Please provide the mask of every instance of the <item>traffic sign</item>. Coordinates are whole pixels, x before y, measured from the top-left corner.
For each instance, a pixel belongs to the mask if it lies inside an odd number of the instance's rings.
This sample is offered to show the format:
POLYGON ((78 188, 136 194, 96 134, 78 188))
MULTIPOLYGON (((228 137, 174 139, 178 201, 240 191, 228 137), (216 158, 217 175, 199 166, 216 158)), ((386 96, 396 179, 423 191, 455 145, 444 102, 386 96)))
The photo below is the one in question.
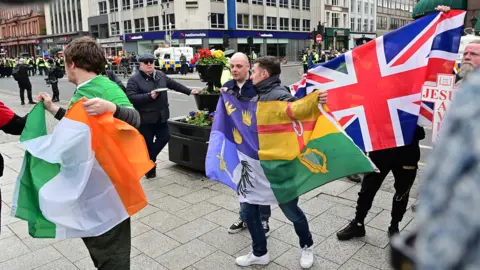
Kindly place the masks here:
POLYGON ((317 34, 316 37, 316 41, 317 43, 321 43, 322 41, 322 35, 321 34, 317 34))

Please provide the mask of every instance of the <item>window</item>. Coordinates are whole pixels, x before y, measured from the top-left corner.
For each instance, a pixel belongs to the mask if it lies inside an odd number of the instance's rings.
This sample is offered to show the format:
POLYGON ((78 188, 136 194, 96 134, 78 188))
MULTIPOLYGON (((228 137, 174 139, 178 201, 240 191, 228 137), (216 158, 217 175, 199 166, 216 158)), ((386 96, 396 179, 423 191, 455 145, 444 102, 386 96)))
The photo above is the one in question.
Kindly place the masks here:
POLYGON ((370 32, 374 32, 374 20, 370 20, 370 32))
POLYGON ((253 27, 253 29, 264 29, 264 17, 261 15, 252 15, 253 27))
POLYGON ((303 11, 304 10, 310 10, 310 0, 302 0, 303 11))
POLYGON ((157 16, 147 17, 148 25, 148 31, 159 31, 160 29, 159 17, 157 16))
POLYGON ((252 4, 256 4, 263 5, 263 0, 252 0, 252 4))
POLYGON ((237 26, 238 28, 249 29, 249 15, 247 14, 237 14, 237 26))
POLYGON ((143 32, 145 32, 145 23, 144 18, 134 19, 135 31, 136 33, 143 32))
POLYGON ((144 0, 133 0, 133 8, 139 8, 144 6, 144 0))
POLYGON ((363 25, 364 29, 364 32, 368 32, 368 19, 364 19, 364 27, 363 25))
POLYGON ((123 10, 128 10, 132 7, 130 6, 131 0, 122 0, 123 8, 123 10))
POLYGON ((351 20, 350 25, 351 23, 350 27, 351 31, 355 31, 355 18, 351 18, 351 20))
POLYGON ((353 13, 355 9, 355 0, 351 0, 350 5, 350 9, 353 13))
POLYGON ((277 30, 277 18, 275 17, 267 17, 267 29, 272 30, 277 30))
POLYGON ((370 6, 370 14, 373 15, 374 13, 374 6, 372 3, 370 6))
POLYGON ((326 20, 327 26, 331 26, 330 12, 326 12, 326 20))
POLYGON ((289 30, 289 19, 287 18, 280 18, 280 30, 289 30))
POLYGON ((107 14, 107 5, 106 1, 102 1, 98 3, 99 5, 99 14, 107 14))
POLYGON ((300 19, 292 19, 292 31, 300 31, 300 19))
POLYGON ((339 13, 332 13, 332 27, 340 27, 340 18, 339 13))
POLYGON ((341 27, 345 28, 348 28, 347 14, 343 14, 343 26, 341 27))
POLYGON ((276 6, 276 0, 266 0, 266 5, 269 6, 276 6))
POLYGON ((167 14, 166 16, 162 16, 163 30, 167 30, 170 25, 170 29, 175 29, 175 14, 167 14))
POLYGON ((225 23, 224 14, 216 13, 212 13, 211 16, 211 28, 225 28, 225 23))
POLYGON ((300 0, 292 0, 292 9, 300 9, 300 0))
POLYGON ((338 6, 338 0, 332 0, 332 5, 337 6, 338 6))
POLYGON ((279 6, 284 8, 288 8, 288 0, 279 0, 279 6))
POLYGON ((361 0, 356 0, 358 1, 357 4, 357 13, 359 13, 360 15, 361 11, 361 4, 362 6, 361 0))
POLYGON ((303 23, 303 31, 308 31, 306 32, 310 31, 310 20, 305 20, 304 18, 303 23))
POLYGON ((131 20, 127 20, 125 21, 124 22, 124 30, 125 34, 128 34, 133 32, 132 29, 132 25, 131 20))
POLYGON ((361 18, 358 18, 357 21, 357 32, 361 32, 362 27, 362 23, 361 18))
POLYGON ((158 0, 146 0, 147 6, 156 5, 158 4, 158 0))
POLYGON ((118 10, 118 0, 109 0, 110 10, 110 12, 117 12, 118 10))
POLYGON ((110 25, 111 31, 111 35, 119 35, 120 33, 120 31, 119 22, 112 22, 110 25))
POLYGON ((365 2, 364 7, 364 9, 366 16, 369 12, 369 3, 365 2))
MULTIPOLYGON (((93 38, 98 38, 99 36, 99 30, 98 25, 91 25, 90 28, 90 33, 93 38)), ((5 28, 2 28, 3 31, 1 32, 6 33, 5 28)))
POLYGON ((248 5, 248 0, 237 0, 238 3, 247 3, 248 5))

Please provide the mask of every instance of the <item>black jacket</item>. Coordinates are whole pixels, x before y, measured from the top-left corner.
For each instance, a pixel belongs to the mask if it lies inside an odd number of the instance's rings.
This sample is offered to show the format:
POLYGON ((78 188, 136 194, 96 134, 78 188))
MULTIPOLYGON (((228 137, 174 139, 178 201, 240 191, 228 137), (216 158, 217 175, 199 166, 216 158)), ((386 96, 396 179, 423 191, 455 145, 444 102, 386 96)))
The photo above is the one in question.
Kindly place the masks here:
POLYGON ((123 83, 118 77, 115 73, 114 71, 108 70, 106 72, 107 77, 112 81, 116 83, 124 92, 126 92, 126 88, 123 83))
POLYGON ((28 66, 24 64, 21 64, 17 66, 16 69, 18 69, 17 73, 14 77, 16 81, 17 80, 19 87, 27 87, 25 88, 31 87, 31 84, 29 78, 28 72, 29 68, 28 66))
POLYGON ((192 90, 188 88, 168 77, 162 71, 155 70, 152 76, 146 74, 142 71, 140 71, 130 78, 127 84, 127 95, 137 111, 140 113, 142 125, 143 124, 165 123, 169 118, 169 107, 167 91, 160 92, 157 98, 153 99, 151 96, 151 92, 155 89, 166 88, 189 95, 192 90))
MULTIPOLYGON (((14 135, 20 135, 22 132, 25 126, 26 120, 26 116, 24 117, 19 117, 18 115, 14 115, 14 117, 5 125, 0 127, 0 130, 4 131, 6 133, 14 135)), ((0 153, 0 177, 3 176, 4 166, 4 161, 2 156, 0 153)))

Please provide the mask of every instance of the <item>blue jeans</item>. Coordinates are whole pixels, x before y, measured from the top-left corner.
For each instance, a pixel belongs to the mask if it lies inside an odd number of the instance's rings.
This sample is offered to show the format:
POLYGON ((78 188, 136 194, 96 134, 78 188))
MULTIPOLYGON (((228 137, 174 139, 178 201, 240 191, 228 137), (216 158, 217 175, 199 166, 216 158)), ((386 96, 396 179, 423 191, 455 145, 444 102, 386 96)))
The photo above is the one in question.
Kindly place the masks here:
MULTIPOLYGON (((261 223, 260 212, 261 206, 247 203, 241 203, 241 219, 247 223, 247 227, 251 235, 252 241, 253 254, 258 257, 267 254, 267 246, 266 237, 261 223)), ((298 206, 298 198, 297 198, 289 202, 278 205, 287 218, 293 223, 296 233, 299 238, 299 243, 302 248, 306 246, 309 247, 313 245, 313 240, 309 228, 308 222, 306 217, 302 210, 298 206)))
MULTIPOLYGON (((271 217, 271 206, 269 205, 258 205, 259 210, 260 214, 260 219, 262 222, 264 221, 268 222, 270 217, 271 217)), ((242 209, 242 204, 240 204, 240 219, 245 222, 244 218, 243 220, 242 209)))

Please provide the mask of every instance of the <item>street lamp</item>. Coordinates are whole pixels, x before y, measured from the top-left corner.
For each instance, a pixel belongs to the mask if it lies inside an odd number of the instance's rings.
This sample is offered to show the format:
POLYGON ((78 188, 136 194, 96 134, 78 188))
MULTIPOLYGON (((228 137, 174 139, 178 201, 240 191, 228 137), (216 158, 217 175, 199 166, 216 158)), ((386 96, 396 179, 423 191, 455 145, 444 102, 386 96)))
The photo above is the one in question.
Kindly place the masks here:
POLYGON ((165 29, 166 34, 165 38, 168 43, 170 44, 171 37, 170 36, 168 29, 169 24, 168 19, 168 17, 166 13, 166 9, 170 8, 169 7, 169 3, 168 2, 166 3, 162 3, 160 4, 162 9, 164 20, 163 25, 164 31, 165 29))

